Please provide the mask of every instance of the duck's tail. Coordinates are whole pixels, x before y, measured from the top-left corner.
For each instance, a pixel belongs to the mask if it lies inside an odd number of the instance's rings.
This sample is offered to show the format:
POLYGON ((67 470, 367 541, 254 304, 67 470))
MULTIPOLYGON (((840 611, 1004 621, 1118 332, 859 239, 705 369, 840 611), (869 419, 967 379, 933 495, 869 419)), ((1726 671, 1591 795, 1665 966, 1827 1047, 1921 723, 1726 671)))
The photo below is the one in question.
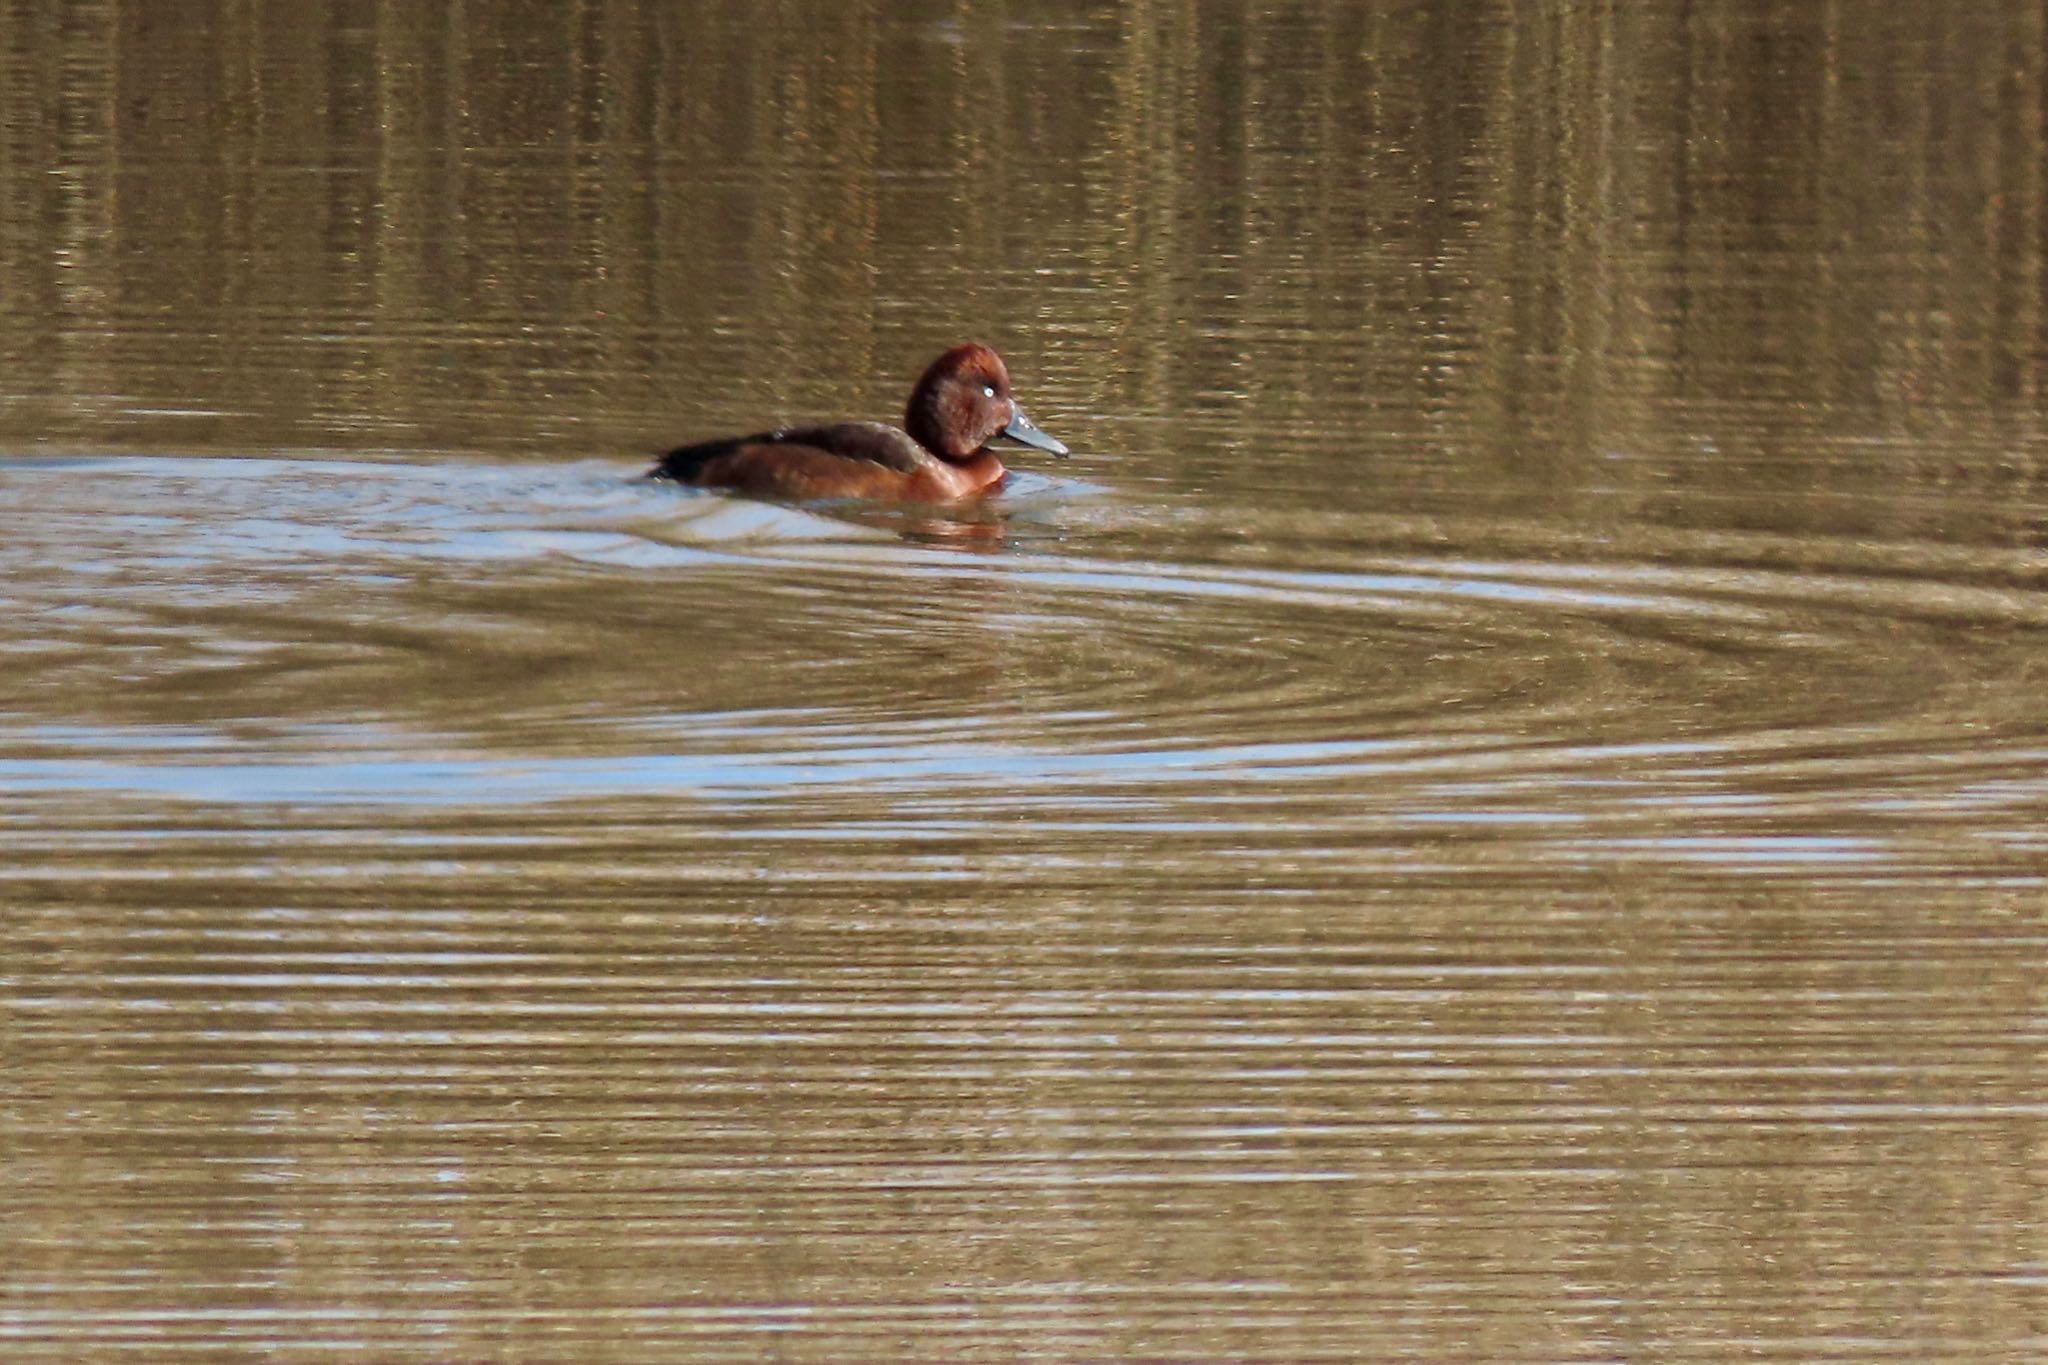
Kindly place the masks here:
POLYGON ((684 483, 695 482, 707 464, 748 444, 763 441, 761 435, 720 439, 676 448, 660 456, 645 477, 684 483))

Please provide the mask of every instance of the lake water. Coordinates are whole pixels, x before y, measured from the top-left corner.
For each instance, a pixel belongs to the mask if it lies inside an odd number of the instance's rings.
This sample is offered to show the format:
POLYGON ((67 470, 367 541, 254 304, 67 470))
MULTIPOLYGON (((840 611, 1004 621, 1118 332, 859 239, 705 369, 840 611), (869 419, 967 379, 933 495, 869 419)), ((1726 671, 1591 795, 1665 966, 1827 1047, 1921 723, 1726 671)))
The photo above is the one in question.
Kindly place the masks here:
POLYGON ((0 14, 0 1346, 5 1359, 654 1361, 2042 1360, 2048 1350, 2048 20, 2039 7, 1656 0, 1630 5, 1057 2, 247 6, 6 2, 0 14), (803 417, 892 418, 927 360, 970 336, 1004 352, 1024 403, 1075 459, 1021 453, 1003 497, 968 513, 766 506, 638 479, 663 446, 803 417))

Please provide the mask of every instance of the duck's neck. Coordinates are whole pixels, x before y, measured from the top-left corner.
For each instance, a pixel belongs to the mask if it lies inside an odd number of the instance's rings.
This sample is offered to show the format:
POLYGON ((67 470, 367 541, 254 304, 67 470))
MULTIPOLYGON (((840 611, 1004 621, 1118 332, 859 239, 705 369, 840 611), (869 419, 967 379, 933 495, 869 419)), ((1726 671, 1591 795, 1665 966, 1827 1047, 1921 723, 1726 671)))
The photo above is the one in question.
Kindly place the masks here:
POLYGON ((904 429, 922 447, 947 463, 964 467, 986 451, 964 448, 964 443, 956 437, 949 438, 948 425, 941 417, 939 410, 940 396, 932 387, 922 384, 912 395, 905 412, 904 429))

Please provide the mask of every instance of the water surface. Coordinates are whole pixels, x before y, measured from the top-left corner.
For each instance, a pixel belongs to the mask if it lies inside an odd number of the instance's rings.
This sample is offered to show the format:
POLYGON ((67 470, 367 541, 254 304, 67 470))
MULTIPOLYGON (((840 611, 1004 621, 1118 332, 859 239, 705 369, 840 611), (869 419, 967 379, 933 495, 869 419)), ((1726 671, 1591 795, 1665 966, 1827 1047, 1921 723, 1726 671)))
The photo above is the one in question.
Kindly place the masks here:
POLYGON ((2033 1360, 2048 1355, 2047 1092, 2048 486, 2043 474, 2043 17, 1670 2, 1542 17, 1512 6, 584 4, 513 12, 0 4, 0 1346, 9 1359, 1146 1360, 2033 1360), (740 503, 639 478, 663 444, 809 416, 888 418, 929 356, 969 335, 1004 351, 1024 400, 1077 458, 1021 466, 999 503, 957 515, 740 503))

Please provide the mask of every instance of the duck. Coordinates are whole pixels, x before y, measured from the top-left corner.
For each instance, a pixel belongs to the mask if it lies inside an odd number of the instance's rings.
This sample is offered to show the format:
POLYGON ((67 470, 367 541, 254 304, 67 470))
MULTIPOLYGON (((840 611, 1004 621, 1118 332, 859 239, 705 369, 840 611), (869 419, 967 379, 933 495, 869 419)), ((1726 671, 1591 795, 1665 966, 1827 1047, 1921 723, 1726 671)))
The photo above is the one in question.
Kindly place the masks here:
POLYGON ((1069 449, 1036 425, 1013 396, 1009 374, 1001 357, 985 344, 970 342, 952 347, 930 363, 911 391, 901 429, 880 422, 849 422, 785 428, 685 445, 660 456, 649 477, 700 487, 730 489, 747 495, 788 501, 837 500, 948 503, 973 499, 999 487, 1008 471, 988 445, 999 437, 1066 459, 1069 449))

